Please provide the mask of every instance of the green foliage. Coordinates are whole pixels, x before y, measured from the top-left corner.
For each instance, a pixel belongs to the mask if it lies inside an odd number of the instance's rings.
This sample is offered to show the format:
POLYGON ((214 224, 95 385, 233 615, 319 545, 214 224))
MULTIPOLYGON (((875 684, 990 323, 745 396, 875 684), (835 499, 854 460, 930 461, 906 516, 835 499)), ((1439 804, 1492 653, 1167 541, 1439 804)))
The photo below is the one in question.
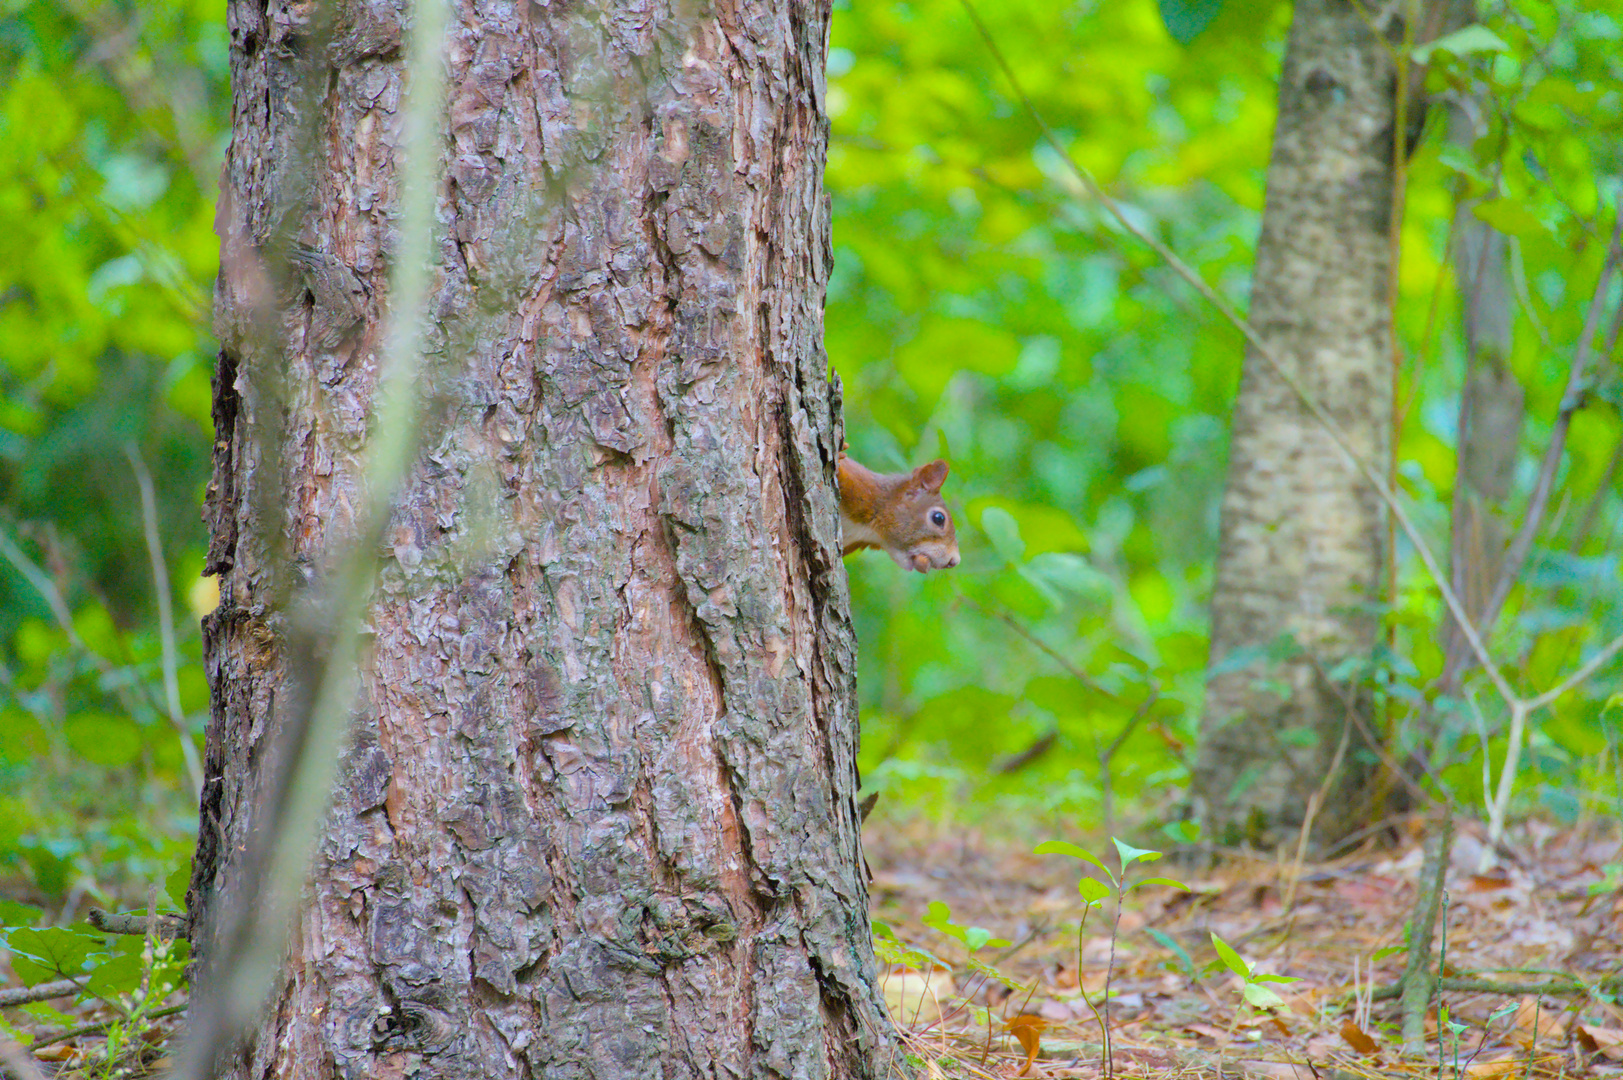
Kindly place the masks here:
POLYGON ((1112 1041, 1109 1022, 1110 990, 1123 901, 1129 892, 1142 885, 1160 884, 1188 891, 1188 886, 1169 878, 1147 878, 1127 884, 1127 871, 1134 863, 1157 861, 1161 856, 1160 852, 1138 848, 1113 837, 1112 842, 1116 849, 1120 863, 1120 873, 1111 870, 1102 860, 1084 848, 1066 841, 1048 840, 1033 849, 1036 854, 1062 854, 1079 860, 1097 869, 1105 875, 1108 885, 1085 872, 1079 876, 1078 889, 1083 901, 1083 913, 1077 929, 1077 970, 1080 976, 1083 964, 1084 934, 1088 913, 1113 897, 1115 901, 1115 916, 1111 928, 1111 951, 1106 973, 1105 992, 1098 1009, 1083 994, 1083 1001, 1093 1013, 1100 1030, 1103 1052, 1102 1070, 1107 1078, 1114 1075, 1112 1041))
MULTIPOLYGON (((11 970, 27 987, 49 980, 69 978, 80 984, 80 997, 96 999, 108 1006, 115 1018, 105 1025, 106 1042, 99 1054, 109 1071, 154 1016, 174 1012, 177 1007, 159 1008, 176 992, 184 988, 189 951, 186 941, 136 936, 103 936, 85 923, 67 927, 10 927, 0 934, 0 942, 8 951, 11 970)), ((76 1029, 79 1019, 43 1003, 32 1003, 21 1008, 34 1022, 76 1029)), ((0 1032, 25 1046, 31 1044, 35 1035, 0 1018, 0 1032)))
MULTIPOLYGON (((1255 655, 1209 657, 1206 619, 1230 409, 1243 349, 1237 333, 1081 193, 993 62, 959 0, 897 0, 836 9, 829 72, 835 263, 826 312, 829 360, 843 378, 851 453, 876 469, 895 470, 946 454, 964 564, 951 572, 904 578, 879 557, 848 560, 861 649, 862 772, 888 809, 908 803, 970 815, 987 805, 1100 819, 1113 813, 1112 792, 1163 792, 1186 781, 1207 665, 1266 668, 1295 645, 1281 641, 1255 655)), ((1623 72, 1617 60, 1618 12, 1528 1, 1414 51, 1433 89, 1485 95, 1483 136, 1461 147, 1447 141, 1441 106, 1409 165, 1396 312, 1400 343, 1398 483, 1431 548, 1447 563, 1463 353, 1458 284, 1445 271, 1456 203, 1512 234, 1517 313, 1511 365, 1529 409, 1515 467, 1521 506, 1545 449, 1605 250, 1619 174, 1623 72)), ((1043 116, 1066 147, 1131 214, 1244 311, 1270 141, 1287 5, 1238 1, 1059 6, 1019 1, 976 7, 1043 116)), ((1622 520, 1618 378, 1601 362, 1570 432, 1551 519, 1493 637, 1493 651, 1527 694, 1552 686, 1623 626, 1616 540, 1622 520)), ((1468 805, 1483 801, 1481 755, 1504 760, 1506 712, 1474 683, 1470 700, 1436 701, 1443 613, 1434 584, 1402 545, 1395 599, 1373 601, 1392 629, 1390 644, 1333 670, 1334 680, 1368 691, 1393 725, 1394 756, 1435 747, 1442 793, 1468 805)), ((1598 810, 1620 742, 1597 718, 1623 667, 1616 661, 1540 716, 1522 790, 1562 815, 1598 810)))
MULTIPOLYGON (((219 242, 212 230, 214 192, 228 106, 223 10, 205 2, 145 7, 83 1, 13 0, 0 8, 0 269, 0 630, 0 889, 54 911, 71 891, 105 907, 129 906, 186 861, 195 833, 195 788, 187 781, 208 700, 194 615, 176 620, 176 719, 167 688, 149 540, 164 551, 171 601, 183 613, 206 550, 197 508, 209 467, 211 342, 206 319, 219 242), (157 531, 148 536, 133 455, 151 468, 157 531)), ((91 948, 64 969, 90 976, 96 993, 121 992, 136 957, 128 943, 106 947, 80 929, 36 927, 38 908, 1 911, 19 974, 74 957, 48 949, 91 948)))
POLYGON ((1297 977, 1259 972, 1234 949, 1214 932, 1209 935, 1217 957, 1205 970, 1206 975, 1225 970, 1241 979, 1241 995, 1248 1004, 1259 1010, 1270 1010, 1283 1006, 1284 1000, 1265 983, 1287 984, 1301 980, 1297 977))
MULTIPOLYGON (((1237 334, 1186 296, 1149 254, 1124 243, 1095 207, 1076 201, 1070 181, 1010 92, 958 0, 843 6, 835 13, 829 101, 834 125, 827 178, 834 205, 836 259, 826 318, 829 358, 844 380, 851 453, 873 467, 893 471, 943 453, 953 464, 946 492, 957 508, 963 567, 921 580, 900 577, 879 560, 849 559, 861 652, 864 777, 896 798, 965 805, 965 790, 1047 811, 1099 813, 1105 790, 1098 759, 1148 697, 1156 700, 1109 766, 1118 789, 1182 783, 1205 659, 1203 602, 1213 553, 1227 407, 1241 356, 1237 334), (988 775, 987 766, 1050 738, 1047 751, 1015 775, 988 775), (1008 622, 1064 656, 1069 672, 1008 622)), ((1227 46, 1256 38, 1221 17, 1190 51, 1171 41, 1153 4, 1100 5, 1088 10, 1018 2, 980 10, 1043 112, 1085 163, 1236 301, 1243 299, 1273 106, 1265 72, 1227 46)), ((1262 24, 1282 25, 1283 9, 1268 5, 1262 24)))
POLYGON ((960 942, 971 956, 987 945, 994 947, 1007 947, 1011 942, 996 937, 989 931, 980 927, 962 926, 952 922, 950 908, 945 902, 937 900, 931 902, 922 921, 925 925, 960 942))
MULTIPOLYGON (((209 460, 211 344, 206 319, 218 245, 212 226, 217 154, 226 107, 222 14, 209 5, 180 4, 154 10, 40 1, 7 3, 0 11, 0 207, 0 385, 0 497, 6 527, 33 535, 78 587, 111 597, 118 622, 149 617, 151 577, 145 566, 139 498, 123 447, 133 443, 154 466, 166 545, 196 575, 203 543, 196 505, 209 460)), ((0 571, 0 641, 13 640, 23 617, 46 615, 37 593, 7 567, 0 571)))

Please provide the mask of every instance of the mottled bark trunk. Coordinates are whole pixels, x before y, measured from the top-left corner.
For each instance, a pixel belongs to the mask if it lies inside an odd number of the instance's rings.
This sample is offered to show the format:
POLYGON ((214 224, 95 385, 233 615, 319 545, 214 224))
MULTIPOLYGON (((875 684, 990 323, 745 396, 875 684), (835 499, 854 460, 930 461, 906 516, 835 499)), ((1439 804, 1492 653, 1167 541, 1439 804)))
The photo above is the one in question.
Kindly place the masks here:
MULTIPOLYGON (((1338 837, 1357 825, 1365 772, 1362 756, 1350 752, 1337 756, 1346 732, 1355 748, 1361 738, 1350 713, 1371 725, 1369 697, 1354 688, 1331 686, 1325 675, 1347 657, 1370 657, 1378 639, 1387 535, 1381 499, 1285 384, 1252 350, 1246 358, 1236 407, 1213 602, 1212 655, 1214 667, 1238 651, 1290 634, 1306 652, 1281 661, 1259 661, 1209 678, 1203 735, 1194 781, 1197 808, 1218 840, 1270 844, 1293 836, 1313 804, 1319 837, 1338 837)), ((1359 455, 1383 470, 1389 454, 1392 392, 1388 295, 1393 205, 1394 71, 1387 49, 1367 23, 1368 11, 1343 0, 1298 0, 1281 75, 1278 116, 1249 318, 1274 353, 1336 420, 1359 455)))
MULTIPOLYGON (((1524 418, 1524 393, 1509 364, 1516 302, 1511 285, 1507 238, 1471 213, 1471 205, 1463 205, 1456 214, 1453 260, 1460 295, 1466 366, 1458 416, 1458 464, 1451 516, 1451 585, 1478 631, 1491 630, 1481 622, 1502 569, 1510 530, 1505 527, 1524 418)), ((1451 144, 1466 150, 1482 135, 1490 103, 1482 91, 1476 97, 1450 99, 1447 136, 1451 144)), ((1476 659, 1457 623, 1450 617, 1445 620, 1444 668, 1436 689, 1444 696, 1458 693, 1462 677, 1476 659)), ((1466 0, 1446 0, 1444 32, 1464 26, 1474 18, 1474 4, 1466 0)))
MULTIPOLYGON (((887 1071, 895 1037, 876 993, 855 800, 855 647, 836 535, 837 404, 822 351, 822 302, 830 254, 824 193, 826 3, 458 3, 451 12, 437 282, 429 315, 431 431, 384 537, 354 731, 286 967, 263 1025, 222 1074, 234 1077, 856 1077, 887 1071)), ((230 0, 235 124, 222 193, 216 474, 207 509, 223 600, 205 628, 214 699, 192 915, 229 902, 233 860, 251 829, 262 755, 288 708, 284 594, 350 539, 365 485, 358 462, 373 411, 397 191, 402 7, 355 0, 325 33, 303 3, 230 0), (267 253, 295 252, 284 289, 267 253)))

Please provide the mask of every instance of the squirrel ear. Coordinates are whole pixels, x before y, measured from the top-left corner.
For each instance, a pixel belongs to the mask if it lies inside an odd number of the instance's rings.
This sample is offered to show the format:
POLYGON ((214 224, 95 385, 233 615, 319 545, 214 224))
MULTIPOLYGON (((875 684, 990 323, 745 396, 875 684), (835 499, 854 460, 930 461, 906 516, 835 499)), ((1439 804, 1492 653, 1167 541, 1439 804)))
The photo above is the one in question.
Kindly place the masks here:
POLYGON ((914 471, 913 480, 924 489, 933 492, 939 492, 948 474, 949 469, 945 460, 937 459, 927 464, 922 466, 914 471))

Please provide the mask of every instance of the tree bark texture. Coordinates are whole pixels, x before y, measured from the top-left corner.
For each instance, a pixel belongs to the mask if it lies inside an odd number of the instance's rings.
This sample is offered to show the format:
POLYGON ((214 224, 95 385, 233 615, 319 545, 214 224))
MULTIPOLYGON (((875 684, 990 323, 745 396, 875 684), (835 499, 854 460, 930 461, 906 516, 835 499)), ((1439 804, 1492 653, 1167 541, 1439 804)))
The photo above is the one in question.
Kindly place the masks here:
MULTIPOLYGON (((1458 465, 1451 510, 1450 583, 1477 630, 1485 636, 1493 629, 1481 621, 1503 570, 1513 511, 1510 500, 1525 414, 1524 391, 1510 364, 1517 301, 1510 277, 1509 238, 1473 215, 1471 205, 1461 205, 1455 214, 1453 262, 1460 295, 1466 371, 1457 420, 1458 465)), ((1482 88, 1474 96, 1456 96, 1449 101, 1448 141, 1467 151, 1483 133, 1491 104, 1482 88)), ((1450 615, 1445 621, 1443 671, 1436 688, 1440 696, 1457 695, 1463 675, 1477 662, 1459 625, 1450 615)), ((1444 32, 1464 26, 1475 18, 1475 4, 1467 0, 1446 0, 1444 32)))
MULTIPOLYGON (((871 1077, 888 1070, 895 1035, 876 991, 855 794, 855 646, 835 528, 839 405, 822 350, 822 303, 831 255, 824 193, 826 1, 705 5, 647 0, 597 4, 454 0, 450 17, 439 241, 424 390, 433 421, 382 543, 353 734, 284 972, 262 1026, 221 1073, 231 1077, 871 1077)), ((201 926, 213 905, 253 902, 230 891, 234 858, 252 829, 263 754, 289 706, 285 597, 352 538, 366 482, 359 465, 378 379, 394 234, 406 5, 347 0, 323 26, 309 3, 229 0, 235 114, 220 207, 216 469, 206 509, 223 600, 204 628, 213 700, 192 917, 201 926)))
MULTIPOLYGON (((1248 350, 1236 405, 1213 600, 1212 657, 1202 740, 1193 782, 1197 808, 1221 843, 1245 839, 1265 845, 1295 836, 1311 804, 1317 808, 1317 836, 1335 838, 1357 826, 1364 781, 1361 755, 1346 751, 1327 786, 1345 731, 1355 749, 1362 739, 1351 713, 1370 726, 1370 701, 1356 686, 1332 686, 1326 676, 1345 657, 1369 657, 1378 641, 1387 536, 1385 512, 1378 495, 1288 386, 1252 349, 1248 350), (1220 664, 1237 650, 1264 645, 1287 633, 1305 650, 1292 658, 1224 671, 1220 664)), ((1281 72, 1279 108, 1252 294, 1250 320, 1277 358, 1332 415, 1357 453, 1382 471, 1388 462, 1392 398, 1388 296, 1393 205, 1394 71, 1384 44, 1366 22, 1370 12, 1344 0, 1298 0, 1281 72)))

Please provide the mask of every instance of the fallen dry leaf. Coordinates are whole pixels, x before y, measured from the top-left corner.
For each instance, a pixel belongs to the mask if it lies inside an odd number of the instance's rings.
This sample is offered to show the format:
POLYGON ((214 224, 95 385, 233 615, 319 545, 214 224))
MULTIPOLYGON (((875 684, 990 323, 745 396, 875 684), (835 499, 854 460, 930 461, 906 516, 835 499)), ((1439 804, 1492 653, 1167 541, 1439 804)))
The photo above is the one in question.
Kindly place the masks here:
POLYGON ((1493 867, 1487 873, 1472 874, 1467 878, 1466 887, 1469 891, 1480 892, 1494 891, 1508 888, 1511 883, 1508 871, 1502 867, 1493 867))
POLYGON ((1593 1054, 1599 1053, 1613 1061, 1623 1061, 1623 1028, 1610 1028, 1583 1024, 1575 1025, 1575 1034, 1580 1044, 1586 1053, 1593 1054))
POLYGON ((1358 1053, 1367 1056, 1374 1055, 1379 1052, 1379 1044, 1351 1020, 1347 1020, 1342 1026, 1340 1032, 1342 1039, 1358 1053))
POLYGON ((1516 1059, 1507 1058, 1502 1060, 1474 1062, 1466 1067, 1465 1074, 1478 1080, 1495 1080, 1495 1078, 1517 1074, 1526 1063, 1516 1059))
POLYGON ((1532 997, 1524 997, 1518 1007, 1513 1020, 1514 1026, 1523 1033, 1517 1039, 1524 1047, 1532 1047, 1535 1042, 1552 1039, 1559 1041, 1565 1037, 1566 1026, 1560 1015, 1560 1007, 1541 1002, 1532 997))
POLYGON ((1025 1076, 1030 1069, 1040 1050, 1040 1034, 1048 1025, 1048 1021, 1042 1017, 1030 1014, 1022 1014, 1006 1021, 1006 1027, 1020 1043, 1028 1056, 1016 1076, 1025 1076))

